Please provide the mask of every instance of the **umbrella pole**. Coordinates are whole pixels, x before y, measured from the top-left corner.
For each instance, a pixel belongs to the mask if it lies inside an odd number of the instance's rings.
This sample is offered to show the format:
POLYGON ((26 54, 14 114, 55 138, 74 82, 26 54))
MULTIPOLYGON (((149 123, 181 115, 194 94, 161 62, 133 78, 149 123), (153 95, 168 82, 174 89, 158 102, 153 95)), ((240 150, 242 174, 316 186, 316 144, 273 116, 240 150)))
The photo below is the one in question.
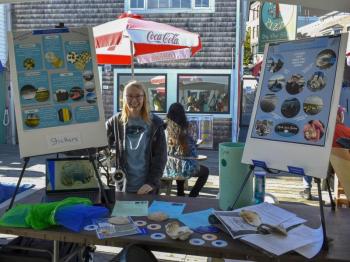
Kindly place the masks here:
POLYGON ((134 56, 133 52, 134 53, 133 43, 134 42, 130 41, 130 45, 131 59, 131 68, 132 80, 134 80, 134 56))

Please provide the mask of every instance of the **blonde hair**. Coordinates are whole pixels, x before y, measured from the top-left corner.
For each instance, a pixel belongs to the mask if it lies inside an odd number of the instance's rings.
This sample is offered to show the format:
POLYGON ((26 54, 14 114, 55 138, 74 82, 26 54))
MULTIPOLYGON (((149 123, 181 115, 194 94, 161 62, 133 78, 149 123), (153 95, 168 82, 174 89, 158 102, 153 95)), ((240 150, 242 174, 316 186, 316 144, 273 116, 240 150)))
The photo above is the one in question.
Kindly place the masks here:
POLYGON ((127 105, 126 92, 129 87, 134 87, 140 90, 142 90, 144 96, 143 103, 140 114, 142 119, 147 123, 149 124, 151 123, 151 119, 149 106, 149 102, 147 94, 143 85, 140 83, 134 80, 135 81, 130 81, 125 87, 123 93, 123 105, 121 113, 121 120, 125 125, 128 121, 129 115, 130 113, 127 105))

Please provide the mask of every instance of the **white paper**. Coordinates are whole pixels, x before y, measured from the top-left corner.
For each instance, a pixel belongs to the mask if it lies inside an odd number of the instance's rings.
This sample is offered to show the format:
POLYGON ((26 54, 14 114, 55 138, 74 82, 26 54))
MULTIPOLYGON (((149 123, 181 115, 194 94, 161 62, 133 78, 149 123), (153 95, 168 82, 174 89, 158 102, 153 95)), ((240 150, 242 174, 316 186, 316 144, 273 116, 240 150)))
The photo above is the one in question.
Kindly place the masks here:
POLYGON ((322 247, 323 243, 323 237, 322 226, 317 229, 312 229, 312 237, 317 241, 315 242, 302 247, 295 249, 296 252, 305 257, 309 259, 310 259, 316 255, 318 254, 322 247))
POLYGON ((299 217, 294 217, 280 224, 280 226, 286 229, 287 229, 293 226, 305 223, 306 221, 306 220, 299 217))
POLYGON ((263 203, 256 205, 249 206, 234 210, 234 211, 238 211, 245 210, 253 211, 259 214, 262 223, 277 226, 286 221, 297 216, 295 214, 288 211, 271 204, 264 202, 263 203))
POLYGON ((287 236, 283 236, 278 234, 260 235, 257 234, 244 236, 241 239, 256 246, 261 248, 277 256, 281 255, 285 253, 318 241, 320 240, 315 237, 314 230, 304 225, 301 225, 289 231, 287 236))

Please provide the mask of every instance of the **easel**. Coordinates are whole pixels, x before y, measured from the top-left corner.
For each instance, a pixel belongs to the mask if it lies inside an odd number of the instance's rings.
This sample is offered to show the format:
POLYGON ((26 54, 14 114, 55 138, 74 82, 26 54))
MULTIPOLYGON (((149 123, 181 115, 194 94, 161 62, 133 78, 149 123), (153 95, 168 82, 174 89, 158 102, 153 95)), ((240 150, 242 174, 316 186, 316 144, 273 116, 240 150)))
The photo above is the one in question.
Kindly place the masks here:
MULTIPOLYGON (((270 173, 271 169, 269 169, 264 161, 253 160, 253 165, 249 165, 249 170, 245 176, 244 180, 236 197, 231 206, 228 210, 233 210, 251 175, 256 167, 259 167, 263 169, 267 172, 270 173)), ((328 250, 328 241, 326 231, 325 219, 324 214, 324 207, 322 199, 321 186, 321 179, 319 178, 314 177, 314 180, 317 185, 318 192, 319 206, 320 210, 321 222, 323 234, 323 242, 322 249, 324 250, 328 250)), ((305 175, 303 169, 301 168, 288 166, 289 172, 292 173, 300 175, 305 175)), ((327 188, 329 195, 331 203, 331 207, 332 211, 335 211, 335 204, 332 197, 330 186, 328 180, 326 180, 327 188)))
MULTIPOLYGON (((100 192, 101 192, 105 202, 105 203, 108 208, 110 204, 103 186, 96 164, 92 155, 92 154, 89 149, 86 149, 87 152, 89 157, 89 160, 93 166, 95 175, 98 182, 100 192)), ((21 173, 18 179, 16 187, 12 197, 11 200, 10 204, 7 210, 11 209, 12 207, 18 191, 25 171, 30 159, 30 157, 24 157, 24 163, 22 168, 21 173)))

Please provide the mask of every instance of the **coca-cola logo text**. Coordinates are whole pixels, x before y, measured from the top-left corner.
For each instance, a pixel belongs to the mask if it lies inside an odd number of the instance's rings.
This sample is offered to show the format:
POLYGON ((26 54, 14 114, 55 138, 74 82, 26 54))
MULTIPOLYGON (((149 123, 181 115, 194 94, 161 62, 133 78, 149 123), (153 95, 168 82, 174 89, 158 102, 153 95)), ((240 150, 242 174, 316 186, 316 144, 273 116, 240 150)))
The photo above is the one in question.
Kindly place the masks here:
POLYGON ((179 43, 179 34, 173 33, 156 33, 152 31, 150 31, 147 35, 147 41, 153 43, 161 43, 165 44, 178 45, 179 43))

